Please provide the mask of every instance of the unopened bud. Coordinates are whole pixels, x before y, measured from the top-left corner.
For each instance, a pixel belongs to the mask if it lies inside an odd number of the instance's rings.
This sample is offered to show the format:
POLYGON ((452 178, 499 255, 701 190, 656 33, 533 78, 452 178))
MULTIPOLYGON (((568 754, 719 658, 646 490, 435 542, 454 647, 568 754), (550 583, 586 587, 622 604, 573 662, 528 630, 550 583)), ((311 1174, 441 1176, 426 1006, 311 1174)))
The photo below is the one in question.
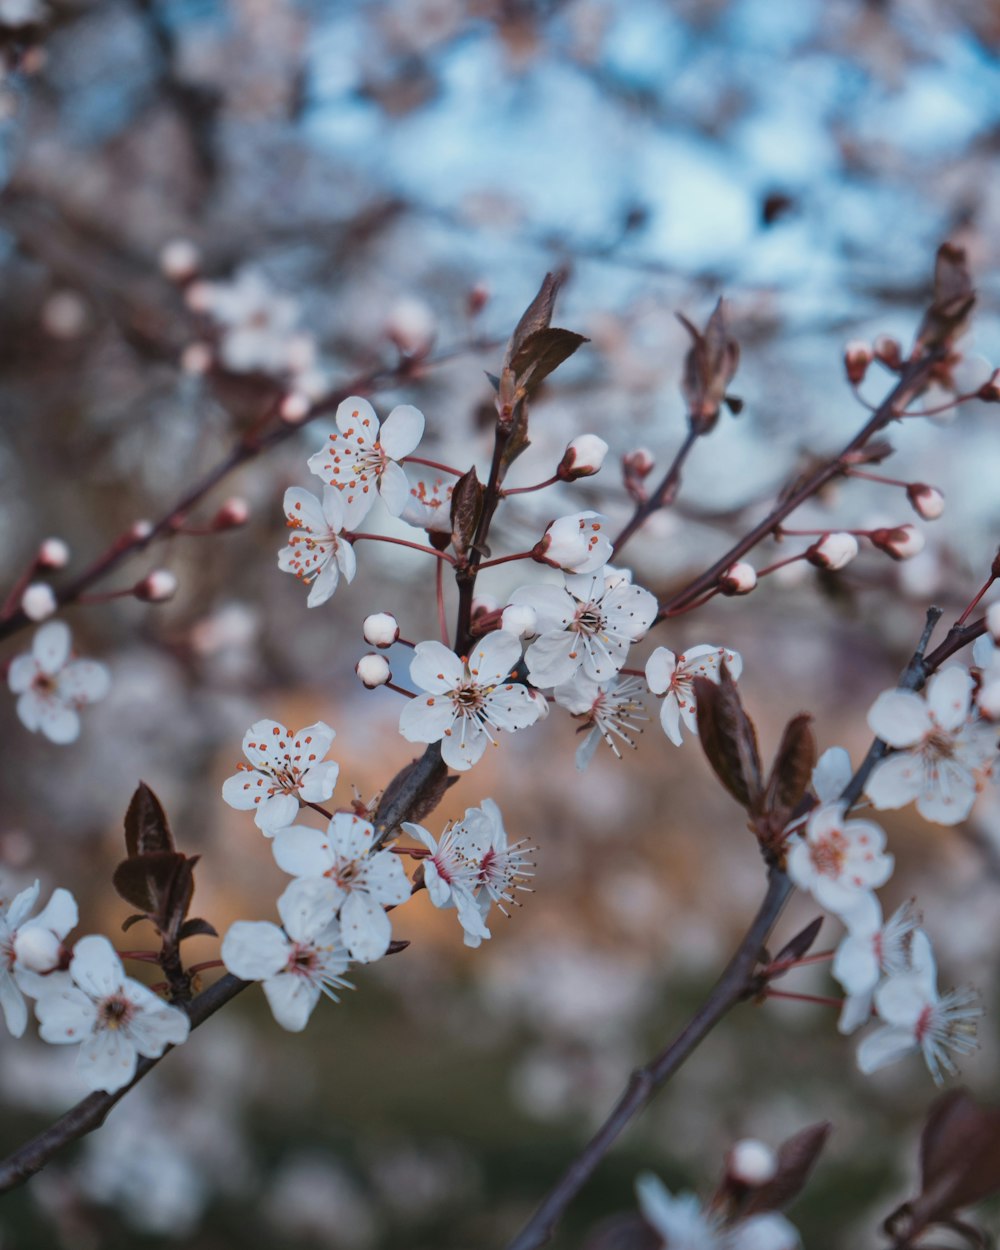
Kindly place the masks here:
POLYGON ((134 522, 127 533, 126 537, 129 541, 136 542, 144 542, 151 536, 154 530, 154 526, 152 522, 146 519, 141 519, 134 522))
POLYGON ((249 506, 243 498, 235 496, 226 500, 222 505, 211 522, 211 529, 221 531, 242 526, 248 521, 250 514, 249 506))
POLYGON ((21 608, 27 617, 33 621, 41 621, 52 615, 56 610, 58 603, 56 596, 51 587, 47 584, 38 582, 30 584, 23 592, 20 603, 21 608))
POLYGON ((42 924, 28 924, 16 932, 13 943, 16 965, 24 970, 40 974, 45 974, 59 967, 62 954, 62 943, 56 934, 42 924))
POLYGON ((747 562, 741 561, 733 564, 719 579, 719 589, 722 594, 730 596, 736 596, 750 593, 757 585, 757 573, 753 566, 747 562))
POLYGON ((776 1154, 769 1146, 755 1139, 744 1139, 734 1144, 727 1157, 727 1173, 730 1178, 740 1184, 753 1188, 757 1188, 770 1182, 776 1176, 778 1169, 778 1160, 776 1154))
POLYGON ((190 310, 199 314, 209 313, 217 302, 217 289, 214 284, 204 281, 198 281, 191 284, 185 289, 184 300, 190 310))
POLYGON ((187 239, 180 238, 169 242, 160 250, 159 261, 161 272, 172 281, 180 283, 186 282, 198 272, 201 264, 201 253, 194 243, 187 239))
POLYGON ((855 536, 846 532, 832 532, 826 534, 808 549, 806 557, 814 566, 831 570, 838 570, 844 567, 858 555, 859 545, 855 536))
POLYGON ((470 289, 467 299, 467 308, 469 317, 475 317, 482 311, 491 296, 488 286, 482 282, 478 282, 470 289))
POLYGON ((1000 644, 1000 601, 991 605, 986 612, 986 622, 987 628, 994 642, 1000 644))
POLYGON ((429 351, 436 335, 436 320, 430 308, 421 300, 408 296, 400 299, 392 306, 386 325, 386 333, 404 355, 423 358, 429 351))
POLYGON ((989 403, 995 403, 1000 402, 1000 385, 997 381, 998 375, 998 371, 994 371, 990 378, 978 389, 977 396, 981 401, 989 403))
POLYGON ((167 569, 156 569, 149 574, 133 588, 133 592, 137 599, 147 602, 164 602, 170 600, 174 595, 178 587, 177 577, 167 569))
POLYGON ((903 560, 911 558, 923 550, 925 543, 922 533, 909 523, 897 527, 877 529, 870 532, 869 537, 873 544, 896 560, 903 560))
POLYGON ((68 545, 61 538, 50 538, 43 541, 39 548, 35 563, 38 568, 53 569, 60 569, 66 566, 70 557, 70 551, 68 545))
POLYGON ((623 471, 627 477, 634 477, 641 480, 647 477, 655 466, 655 459, 652 452, 648 448, 641 447, 625 454, 622 458, 623 471))
POLYGON ((935 487, 922 483, 913 483, 907 486, 907 497, 915 510, 924 520, 933 520, 938 518, 943 514, 945 501, 942 492, 935 487))
POLYGON ((981 713, 992 721, 1000 720, 1000 681, 993 681, 980 688, 976 696, 976 703, 981 713))
POLYGON ((86 330, 89 319, 88 307, 81 296, 71 290, 62 290, 54 293, 46 299, 41 311, 41 321, 46 332, 55 339, 72 340, 77 338, 86 330))
POLYGON ((300 391, 293 391, 284 397, 281 403, 279 411, 280 418, 285 424, 294 425, 300 424, 308 416, 312 406, 311 401, 307 395, 300 391))
POLYGON ((873 352, 870 345, 862 341, 854 340, 847 344, 844 351, 844 361, 845 369, 848 380, 852 385, 856 386, 863 382, 873 358, 873 352))
POLYGON ((375 613, 366 617, 363 623, 363 634, 365 641, 374 646, 381 648, 387 648, 397 641, 400 633, 397 620, 393 615, 386 613, 375 613))
POLYGON ((511 604, 503 609, 501 621, 501 629, 521 637, 529 637, 534 635, 537 631, 538 618, 537 611, 528 604, 511 604))
POLYGON ((607 518, 590 510, 557 519, 548 526, 542 540, 532 549, 532 556, 537 561, 555 566, 569 572, 582 574, 595 572, 610 560, 613 545, 603 532, 607 524, 607 518))
POLYGON ((370 690, 386 684, 392 677, 390 666, 384 656, 374 652, 361 657, 356 666, 356 673, 363 684, 370 690))
POLYGON ((484 593, 474 597, 471 607, 471 621, 477 621, 484 617, 499 613, 501 606, 500 601, 493 596, 484 593))
POLYGON ((186 347, 183 351, 180 358, 180 366, 183 372, 191 376, 202 376, 208 373, 212 367, 213 361, 213 355, 211 347, 207 344, 202 342, 194 342, 186 347))
POLYGON ((887 335, 879 335, 873 343, 874 357, 891 370, 897 370, 902 368, 903 362, 901 345, 897 340, 887 335))
POLYGON ((573 439, 568 445, 557 470, 557 476, 564 481, 571 481, 579 478, 593 475, 600 471, 608 451, 608 444, 598 436, 591 434, 585 434, 573 439))

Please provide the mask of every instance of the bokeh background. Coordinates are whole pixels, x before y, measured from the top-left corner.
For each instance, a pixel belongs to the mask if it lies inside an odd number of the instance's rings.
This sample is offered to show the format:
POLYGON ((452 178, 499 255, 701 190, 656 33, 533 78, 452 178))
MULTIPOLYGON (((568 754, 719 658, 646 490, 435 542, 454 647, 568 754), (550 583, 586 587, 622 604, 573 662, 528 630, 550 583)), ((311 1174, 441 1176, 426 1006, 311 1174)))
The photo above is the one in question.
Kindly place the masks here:
MULTIPOLYGON (((655 519, 629 552, 640 581, 661 592, 702 569, 752 521, 792 472, 841 444, 865 417, 842 378, 843 343, 885 332, 909 340, 927 299, 934 249, 946 237, 967 247, 981 297, 964 376, 981 380, 1000 357, 1000 8, 989 0, 566 0, 343 0, 0 0, 7 69, 0 85, 0 576, 10 586, 45 536, 64 536, 79 570, 139 518, 159 516, 290 388, 314 397, 426 340, 453 357, 374 401, 416 403, 428 417, 427 454, 461 465, 488 463, 490 386, 504 340, 547 270, 567 271, 556 320, 591 339, 533 408, 532 443, 510 482, 547 477, 574 433, 598 432, 613 448, 603 475, 554 496, 526 496, 499 516, 496 549, 513 550, 555 514, 594 504, 621 521, 630 513, 616 458, 643 444, 665 465, 685 432, 678 382, 686 343, 676 309, 701 322, 722 293, 745 356, 734 387, 747 403, 695 451, 677 509, 655 519), (193 296, 160 270, 165 244, 192 240, 210 287, 193 296)), ((574 726, 562 716, 509 739, 450 792, 434 824, 493 794, 511 830, 538 844, 536 892, 482 951, 465 952, 453 918, 416 899, 395 926, 412 948, 356 975, 357 993, 318 1010, 305 1036, 283 1036, 255 991, 212 1020, 113 1113, 106 1127, 0 1206, 1 1250, 154 1246, 454 1250, 503 1245, 606 1110, 632 1067, 659 1048, 709 986, 763 892, 759 859, 734 805, 713 784, 695 742, 677 751, 660 733, 655 709, 637 752, 574 771, 574 726)), ((304 464, 324 436, 318 421, 223 483, 193 518, 207 522, 229 493, 249 501, 251 522, 237 533, 174 539, 123 569, 110 584, 127 587, 152 566, 172 569, 181 590, 162 607, 125 600, 67 611, 80 650, 108 662, 115 686, 70 749, 30 736, 0 699, 0 869, 7 884, 69 885, 81 900, 81 932, 115 932, 127 909, 109 891, 127 800, 140 777, 162 796, 183 849, 203 854, 195 909, 222 929, 235 918, 269 918, 284 881, 251 823, 220 800, 246 725, 265 715, 297 727, 322 717, 338 729, 339 800, 375 794, 412 753, 397 734, 398 696, 362 690, 353 674, 367 612, 392 610, 412 638, 435 634, 426 561, 367 544, 356 583, 316 612, 276 563, 285 487, 314 484, 304 464)), ((652 1168, 674 1186, 711 1190, 726 1146, 743 1134, 775 1143, 818 1118, 837 1126, 819 1172, 793 1213, 809 1246, 878 1246, 877 1225, 914 1183, 917 1132, 934 1090, 917 1060, 863 1079, 829 1008, 773 1002, 727 1020, 621 1143, 566 1219, 557 1247, 612 1246, 638 1170, 652 1168)), ((940 486, 949 503, 918 558, 899 566, 871 551, 834 581, 809 571, 771 579, 749 598, 715 603, 655 636, 675 649, 708 640, 744 654, 744 693, 768 750, 790 714, 813 711, 820 745, 866 749, 865 709, 904 663, 930 601, 956 615, 982 580, 1000 534, 997 410, 969 403, 955 421, 909 419, 893 431, 892 475, 940 486)), ((899 864, 886 904, 917 894, 948 983, 979 983, 990 1013, 964 1079, 986 1097, 997 1087, 996 953, 1000 927, 1000 806, 985 794, 967 828, 942 831, 906 811, 885 820, 899 864)), ((69 1054, 0 1037, 0 1148, 10 1149, 79 1097, 69 1054)), ((811 505, 803 524, 854 525, 911 520, 903 491, 854 481, 811 505)), ((499 597, 533 574, 506 567, 482 587, 499 597)), ((797 899, 779 931, 789 936, 815 912, 797 899)), ((875 401, 889 380, 875 372, 863 392, 875 401)), ((197 938, 190 956, 212 959, 217 945, 197 938)), ((820 971, 797 988, 830 992, 820 971)))

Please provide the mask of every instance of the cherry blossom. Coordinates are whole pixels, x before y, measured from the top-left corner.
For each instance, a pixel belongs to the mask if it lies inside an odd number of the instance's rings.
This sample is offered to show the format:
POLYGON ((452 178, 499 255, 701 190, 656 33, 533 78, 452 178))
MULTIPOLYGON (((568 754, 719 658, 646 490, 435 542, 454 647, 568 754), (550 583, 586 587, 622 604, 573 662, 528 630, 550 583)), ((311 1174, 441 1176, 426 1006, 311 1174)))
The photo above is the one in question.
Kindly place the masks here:
MULTIPOLYGON (((481 840, 485 848, 479 861, 477 878, 478 902, 485 921, 491 903, 495 903, 503 914, 508 915, 507 906, 519 906, 516 892, 532 892, 524 882, 534 875, 530 870, 534 864, 527 857, 535 848, 526 845, 526 838, 509 844, 499 807, 492 799, 485 798, 478 809, 471 809, 466 812, 463 823, 473 839, 481 840)), ((467 932, 466 945, 478 945, 467 932)))
POLYGON ((316 607, 328 601, 338 586, 341 574, 349 584, 356 573, 356 558, 352 544, 343 536, 344 522, 344 505, 339 492, 329 487, 324 489, 322 502, 303 488, 293 487, 286 491, 283 504, 288 526, 292 531, 289 544, 278 553, 278 566, 283 571, 292 573, 305 584, 311 585, 306 607, 316 607))
POLYGON ((542 538, 533 551, 534 557, 540 561, 574 574, 588 574, 597 572, 610 560, 613 550, 612 543, 604 532, 608 524, 607 517, 592 511, 585 511, 560 518, 549 524, 542 538))
POLYGON ((925 695, 894 689, 880 694, 867 715, 871 731, 896 750, 876 766, 865 785, 865 792, 876 808, 899 808, 915 800, 918 812, 928 820, 947 825, 957 824, 969 814, 982 779, 988 774, 996 754, 998 729, 977 718, 971 707, 973 681, 967 670, 955 664, 938 671, 927 684, 925 695))
POLYGON ((846 994, 838 1025, 840 1032, 849 1034, 871 1019, 874 992, 883 975, 894 976, 910 970, 912 941, 919 924, 919 918, 912 900, 908 900, 883 924, 881 905, 873 894, 866 894, 846 918, 848 931, 838 946, 832 965, 832 974, 845 990, 846 994))
POLYGON ((277 905, 283 928, 268 922, 234 922, 223 939, 221 957, 228 971, 245 980, 260 981, 275 1019, 280 1026, 294 1033, 303 1030, 322 994, 338 1002, 337 989, 354 987, 342 976, 350 961, 341 940, 340 926, 331 907, 330 892, 325 881, 316 879, 301 879, 292 882, 278 900, 277 905))
POLYGON ((452 530, 451 519, 451 500, 455 482, 447 482, 443 479, 438 479, 431 483, 421 480, 410 488, 406 502, 400 514, 402 520, 412 526, 434 533, 450 534, 452 530))
POLYGON ((244 736, 243 751, 249 763, 238 765, 238 772, 223 783, 222 795, 225 802, 238 810, 254 811, 256 824, 268 838, 280 829, 291 825, 298 814, 300 803, 321 803, 332 797, 339 774, 339 764, 325 760, 336 732, 323 722, 317 722, 293 734, 279 722, 265 719, 255 722, 244 736))
POLYGON ((893 868, 893 857, 884 851, 885 832, 871 821, 847 821, 841 804, 829 803, 814 809, 807 822, 804 834, 793 841, 787 856, 787 873, 796 886, 810 893, 824 908, 838 915, 851 912, 865 893, 882 885, 890 878, 893 868))
POLYGON ((315 352, 311 339, 298 331, 299 307, 294 299, 277 293, 260 272, 244 268, 229 282, 196 282, 187 288, 187 302, 195 311, 207 313, 222 329, 219 353, 223 366, 236 373, 257 372, 272 374, 293 373, 311 365, 315 352))
POLYGON ((511 597, 511 603, 532 607, 537 615, 536 629, 539 636, 528 648, 525 657, 530 681, 537 687, 554 687, 570 680, 578 670, 596 682, 607 681, 623 667, 630 645, 643 637, 655 618, 658 607, 655 597, 646 590, 632 585, 625 576, 613 569, 607 578, 603 569, 594 574, 565 576, 563 586, 548 584, 520 588, 511 597))
POLYGON ((978 994, 970 988, 956 989, 943 996, 938 993, 936 964, 930 942, 919 929, 913 936, 910 971, 888 977, 875 993, 875 1006, 882 1025, 862 1041, 857 1056, 860 1071, 869 1074, 912 1053, 921 1052, 935 1083, 941 1085, 945 1075, 955 1075, 957 1068, 950 1052, 968 1056, 976 1049, 976 1022, 984 1013, 978 994))
POLYGON ((62 941, 78 921, 77 905, 72 895, 65 889, 56 889, 45 908, 33 918, 30 914, 38 899, 40 889, 38 880, 8 900, 0 896, 0 1006, 9 1032, 15 1037, 22 1037, 27 1021, 27 1009, 24 998, 25 986, 31 987, 28 974, 48 971, 56 967, 62 948, 62 941), (27 935, 33 938, 35 950, 42 945, 56 958, 47 960, 31 959, 27 961, 20 955, 19 944, 27 935))
POLYGON ((17 712, 22 723, 32 732, 40 732, 53 743, 67 744, 76 740, 80 730, 79 709, 104 698, 110 687, 110 676, 106 666, 94 661, 71 659, 71 633, 63 622, 54 621, 46 624, 35 633, 31 652, 17 656, 10 665, 8 683, 11 690, 18 695, 17 712))
POLYGON ((448 766, 464 772, 480 759, 498 731, 512 731, 533 724, 542 712, 527 687, 510 679, 522 654, 518 639, 508 632, 496 631, 477 641, 468 659, 462 659, 440 643, 431 640, 417 644, 410 669, 411 682, 427 694, 417 696, 405 705, 400 718, 400 734, 410 742, 442 742, 442 757, 448 766))
POLYGON ((383 907, 402 903, 410 897, 411 887, 398 857, 389 851, 371 852, 375 831, 370 823, 351 813, 336 812, 325 831, 297 826, 281 830, 275 835, 273 849, 276 862, 283 871, 300 878, 322 878, 330 914, 339 913, 343 940, 352 959, 361 962, 370 962, 384 955, 391 939, 391 924, 383 907))
POLYGON ((76 1071, 90 1089, 113 1093, 128 1084, 134 1076, 139 1055, 156 1059, 171 1045, 183 1044, 189 1033, 189 1019, 183 1011, 166 1003, 141 983, 125 975, 121 961, 108 939, 98 934, 82 938, 75 946, 68 973, 57 972, 42 980, 35 1010, 43 1040, 57 1044, 81 1044, 76 1071))
POLYGON ((635 748, 634 734, 642 733, 642 727, 635 722, 648 719, 641 696, 646 688, 640 678, 616 676, 605 682, 597 683, 578 670, 570 680, 555 687, 554 696, 556 702, 582 721, 581 732, 588 731, 576 752, 576 768, 582 771, 591 760, 600 740, 604 740, 618 759, 622 757, 618 741, 635 748))
POLYGON ((339 405, 336 415, 337 433, 330 434, 327 446, 309 458, 308 464, 311 471, 342 494, 346 524, 352 529, 365 517, 375 501, 376 493, 380 494, 390 513, 396 516, 402 515, 411 491, 406 475, 398 462, 414 452, 424 432, 424 417, 415 407, 408 405, 395 406, 382 426, 372 405, 362 397, 352 395, 339 405))
POLYGON ((692 1193, 671 1194, 657 1177, 648 1172, 637 1177, 636 1188, 640 1209, 645 1220, 660 1237, 665 1250, 799 1250, 801 1242, 797 1231, 785 1217, 774 1212, 753 1215, 734 1223, 727 1224, 722 1210, 704 1210, 699 1199, 692 1193))
MULTIPOLYGON (((468 945, 476 946, 491 933, 484 923, 482 906, 476 901, 475 892, 480 884, 480 868, 484 856, 491 845, 491 828, 478 809, 469 809, 462 821, 445 830, 438 842, 424 826, 406 821, 401 827, 430 851, 430 856, 422 861, 424 882, 432 904, 437 908, 455 908, 468 945)), ((490 896, 485 895, 487 908, 490 896)))
POLYGON ((649 656, 645 671, 650 690, 662 698, 660 717, 662 726, 670 741, 679 746, 682 742, 682 723, 692 734, 697 734, 697 718, 693 682, 695 677, 703 677, 718 683, 721 665, 724 661, 728 671, 735 681, 742 673, 742 659, 738 652, 710 645, 698 645, 678 655, 665 647, 659 647, 649 656))

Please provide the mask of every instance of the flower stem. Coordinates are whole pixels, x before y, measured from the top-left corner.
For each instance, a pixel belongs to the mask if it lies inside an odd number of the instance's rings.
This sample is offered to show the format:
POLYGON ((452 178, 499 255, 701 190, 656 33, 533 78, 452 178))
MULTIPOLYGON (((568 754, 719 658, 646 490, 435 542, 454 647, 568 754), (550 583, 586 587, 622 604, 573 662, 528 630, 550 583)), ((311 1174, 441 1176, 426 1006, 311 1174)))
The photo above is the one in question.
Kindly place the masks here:
POLYGON ((431 547, 410 541, 385 535, 344 531, 343 538, 352 543, 360 541, 375 541, 404 546, 433 556, 438 560, 454 565, 457 561, 446 553, 438 551, 431 547))
POLYGON ((557 474, 542 482, 528 486, 503 489, 500 493, 504 497, 533 492, 540 490, 557 483, 560 479, 557 474))
POLYGON ((448 474, 457 477, 464 476, 462 471, 442 463, 416 456, 405 456, 401 463, 409 463, 422 465, 448 474))

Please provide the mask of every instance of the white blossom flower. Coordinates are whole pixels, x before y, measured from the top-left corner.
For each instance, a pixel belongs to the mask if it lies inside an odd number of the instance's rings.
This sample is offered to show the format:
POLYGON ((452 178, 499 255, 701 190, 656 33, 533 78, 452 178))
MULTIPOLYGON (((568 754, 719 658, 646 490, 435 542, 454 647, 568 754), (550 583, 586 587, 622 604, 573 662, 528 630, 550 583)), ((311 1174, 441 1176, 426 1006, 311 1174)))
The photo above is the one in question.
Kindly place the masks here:
POLYGON ((451 534, 451 502, 454 486, 454 481, 447 482, 443 479, 438 479, 431 483, 422 480, 410 487, 407 499, 400 515, 402 520, 412 526, 434 533, 451 534))
POLYGON ((988 774, 997 752, 997 729, 977 718, 971 707, 973 682, 970 673, 959 665, 950 665, 932 676, 926 687, 926 697, 911 691, 892 689, 879 695, 868 714, 868 726, 895 751, 877 765, 866 783, 865 792, 876 808, 899 808, 915 800, 918 812, 928 820, 947 825, 957 824, 969 814, 982 779, 988 774))
POLYGON ((339 913, 343 941, 353 960, 370 963, 384 955, 391 941, 391 923, 383 907, 403 903, 410 897, 411 887, 398 857, 390 851, 371 852, 375 829, 371 824, 350 813, 336 812, 325 831, 295 826, 279 831, 275 836, 273 847, 276 862, 283 871, 300 878, 322 878, 331 914, 339 913))
POLYGON ((336 735, 334 730, 323 722, 318 722, 292 734, 283 724, 267 719, 253 723, 243 738, 243 751, 248 763, 238 765, 237 773, 225 781, 222 790, 224 801, 238 810, 255 812, 255 822, 266 836, 272 836, 276 830, 292 825, 298 813, 300 803, 321 803, 332 797, 339 774, 339 764, 324 760, 336 735))
POLYGON ((316 349, 311 339, 297 330, 300 310, 296 301, 275 291, 261 273, 245 268, 229 282, 196 282, 187 288, 186 297, 188 304, 196 311, 207 313, 222 329, 218 354, 225 368, 236 373, 260 372, 280 375, 299 372, 312 364, 316 349))
POLYGON ((63 622, 54 621, 46 624, 35 633, 30 653, 19 655, 12 661, 8 674, 9 688, 18 695, 17 712, 22 723, 32 732, 40 732, 53 743, 66 744, 75 741, 80 731, 79 708, 104 699, 110 687, 110 676, 106 667, 95 661, 71 659, 71 637, 69 629, 63 622))
POLYGON ((410 487, 405 473, 398 461, 414 452, 424 432, 424 416, 412 405, 401 405, 394 408, 382 426, 372 405, 362 397, 353 396, 344 400, 337 409, 336 418, 338 432, 330 435, 327 446, 309 458, 308 464, 311 471, 342 494, 346 523, 351 529, 366 516, 375 501, 376 493, 380 494, 390 513, 398 517, 402 513, 409 497, 410 487))
POLYGON ((68 974, 54 973, 45 979, 35 1010, 43 1040, 57 1044, 81 1044, 76 1071, 90 1089, 114 1093, 134 1078, 138 1056, 159 1058, 168 1046, 181 1044, 189 1037, 189 1019, 183 1011, 168 1004, 141 983, 125 975, 120 958, 106 937, 94 935, 82 938, 75 946, 68 974))
POLYGON ((293 487, 286 491, 283 504, 288 526, 292 531, 289 544, 278 553, 278 566, 283 571, 292 573, 311 588, 307 600, 307 607, 319 606, 327 601, 336 590, 341 574, 350 584, 356 573, 356 558, 352 544, 343 537, 344 511, 342 499, 337 491, 328 487, 324 489, 322 502, 303 488, 293 487))
POLYGON ((883 975, 893 976, 910 970, 913 935, 919 926, 919 917, 912 900, 908 900, 883 924, 881 905, 873 894, 866 894, 858 905, 845 918, 849 930, 838 946, 832 964, 832 974, 846 992, 838 1026, 841 1033, 849 1034, 870 1020, 874 993, 883 975))
POLYGON ((260 981, 274 1017, 280 1026, 295 1033, 304 1029, 322 994, 338 1002, 337 989, 354 987, 343 976, 349 962, 326 882, 318 879, 294 880, 276 902, 283 928, 268 922, 234 922, 222 941, 221 958, 228 971, 244 980, 260 981))
POLYGON ((560 518, 549 524, 542 538, 532 552, 536 559, 568 572, 578 574, 597 573, 611 558, 614 546, 604 532, 608 524, 607 517, 592 511, 584 511, 560 518))
POLYGON ((40 894, 38 880, 11 899, 0 898, 0 1006, 9 1032, 15 1037, 22 1037, 27 1021, 27 1009, 24 998, 25 987, 31 989, 31 982, 26 973, 46 972, 56 967, 64 938, 77 923, 78 913, 75 898, 65 889, 56 889, 45 908, 34 917, 30 915, 40 894), (55 948, 56 962, 32 960, 27 963, 19 954, 19 941, 27 935, 41 941, 51 951, 55 948))
MULTIPOLYGON (((536 848, 528 846, 525 838, 509 844, 499 806, 491 799, 485 798, 479 807, 467 810, 462 822, 472 842, 483 845, 484 849, 478 864, 477 885, 477 898, 484 920, 492 902, 506 916, 508 906, 519 906, 518 892, 532 892, 524 882, 533 877, 533 862, 526 857, 536 848)), ((478 945, 467 932, 465 945, 478 945)))
POLYGON ((919 930, 913 936, 910 971, 887 978, 875 993, 875 1006, 882 1025, 862 1041, 857 1054, 858 1063, 862 1072, 869 1074, 912 1053, 920 1051, 936 1084, 943 1084, 944 1074, 955 1075, 957 1068, 949 1051, 966 1056, 976 1049, 976 1022, 984 1013, 977 993, 968 987, 954 990, 943 996, 938 994, 936 964, 927 935, 919 930))
POLYGON ((668 738, 676 745, 682 745, 682 723, 692 733, 697 734, 697 717, 693 681, 695 677, 703 677, 718 683, 721 664, 725 662, 728 672, 735 681, 742 673, 742 659, 738 652, 710 645, 698 645, 678 655, 663 646, 658 648, 649 656, 645 671, 650 691, 663 698, 660 716, 662 726, 668 738))
POLYGON ((591 760, 601 738, 605 741, 617 758, 622 758, 617 739, 634 749, 634 734, 642 733, 642 727, 635 722, 648 719, 641 696, 646 688, 640 678, 615 676, 603 683, 597 683, 578 670, 570 680, 555 687, 554 697, 557 704, 582 720, 581 732, 589 730, 576 751, 576 768, 582 771, 591 760))
POLYGON ((527 687, 510 679, 521 655, 519 640, 508 632, 496 631, 474 642, 472 654, 464 661, 439 642, 428 641, 417 644, 410 670, 411 682, 427 694, 419 694, 407 703, 400 716, 400 734, 409 741, 426 742, 442 741, 442 756, 446 764, 459 771, 467 770, 481 758, 489 743, 496 745, 495 731, 512 731, 535 723, 541 712, 527 687))
POLYGON ((722 1211, 705 1210, 697 1197, 692 1193, 671 1194, 657 1177, 648 1172, 637 1177, 636 1188, 640 1209, 645 1220, 660 1237, 665 1250, 800 1250, 801 1242, 797 1231, 785 1217, 775 1212, 758 1213, 736 1223, 726 1224, 722 1211))
POLYGON ((846 821, 842 805, 831 802, 817 808, 810 814, 804 833, 793 841, 787 856, 787 873, 796 886, 808 892, 826 909, 838 915, 848 913, 857 906, 862 895, 885 884, 893 870, 893 857, 884 851, 885 832, 871 821, 846 821))
POLYGON ((511 603, 530 606, 537 614, 537 639, 528 647, 525 656, 530 681, 537 687, 553 687, 568 681, 579 669, 594 681, 603 682, 615 675, 624 665, 630 645, 643 637, 655 618, 658 607, 655 597, 647 591, 633 585, 615 570, 609 579, 603 569, 594 574, 564 577, 564 586, 548 584, 520 588, 511 598, 511 603))
POLYGON ((401 828, 424 844, 431 854, 422 861, 424 882, 433 905, 437 908, 455 908, 469 945, 477 946, 491 935, 484 922, 482 906, 476 901, 475 892, 479 886, 480 864, 491 844, 490 831, 475 815, 477 809, 469 809, 462 821, 445 830, 438 842, 424 826, 405 821, 401 828))

